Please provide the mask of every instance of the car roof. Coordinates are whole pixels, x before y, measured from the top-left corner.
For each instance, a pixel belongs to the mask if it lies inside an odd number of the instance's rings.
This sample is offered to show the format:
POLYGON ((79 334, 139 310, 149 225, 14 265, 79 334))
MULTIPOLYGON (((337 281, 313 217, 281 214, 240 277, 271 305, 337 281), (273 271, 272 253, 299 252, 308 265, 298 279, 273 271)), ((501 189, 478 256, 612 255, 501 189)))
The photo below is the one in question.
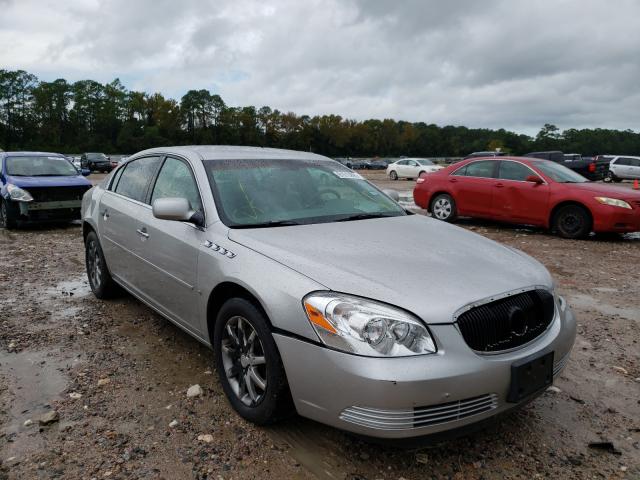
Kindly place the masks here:
POLYGON ((33 156, 54 156, 64 158, 64 155, 57 153, 48 152, 34 151, 9 151, 7 152, 0 152, 0 156, 22 157, 33 156))
POLYGON ((194 146, 184 146, 160 147, 144 150, 134 155, 137 157, 146 154, 173 154, 185 156, 195 156, 199 157, 203 160, 241 160, 264 159, 322 160, 326 161, 331 159, 327 157, 313 153, 291 150, 270 148, 238 146, 214 145, 196 145, 194 146))
MULTIPOLYGON (((481 160, 494 161, 496 162, 501 161, 506 161, 510 160, 517 161, 522 163, 529 164, 536 162, 546 162, 549 160, 531 157, 511 156, 498 156, 500 157, 492 156, 485 157, 479 157, 469 158, 462 161, 469 163, 481 160)), ((452 165, 458 165, 462 162, 459 162, 452 165)))

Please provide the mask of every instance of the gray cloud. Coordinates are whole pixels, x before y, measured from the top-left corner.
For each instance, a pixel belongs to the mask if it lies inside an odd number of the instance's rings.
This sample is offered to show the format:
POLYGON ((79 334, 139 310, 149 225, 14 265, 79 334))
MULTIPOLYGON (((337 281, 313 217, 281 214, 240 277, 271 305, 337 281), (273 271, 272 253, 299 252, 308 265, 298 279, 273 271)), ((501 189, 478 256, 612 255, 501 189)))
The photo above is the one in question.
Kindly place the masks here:
POLYGON ((104 82, 118 76, 132 89, 160 92, 178 98, 189 88, 207 88, 220 94, 231 105, 266 105, 303 114, 337 113, 357 120, 374 117, 482 127, 502 127, 533 133, 546 122, 565 127, 637 128, 636 112, 640 107, 640 95, 636 87, 640 72, 638 59, 640 3, 633 0, 618 0, 614 7, 605 0, 543 0, 536 2, 515 2, 507 0, 466 1, 408 0, 393 3, 385 0, 238 1, 222 0, 67 1, 44 5, 36 0, 2 1, 4 14, 0 20, 0 43, 11 47, 0 50, 0 67, 28 69, 44 78, 94 78, 104 82))

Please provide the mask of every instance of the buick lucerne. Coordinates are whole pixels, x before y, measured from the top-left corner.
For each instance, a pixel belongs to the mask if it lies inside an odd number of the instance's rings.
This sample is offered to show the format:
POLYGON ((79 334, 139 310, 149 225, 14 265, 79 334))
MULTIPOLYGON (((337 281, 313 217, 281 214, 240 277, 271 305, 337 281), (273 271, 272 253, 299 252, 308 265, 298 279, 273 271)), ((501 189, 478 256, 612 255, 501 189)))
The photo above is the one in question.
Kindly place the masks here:
POLYGON ((265 425, 291 412, 346 430, 371 437, 392 438, 414 437, 466 427, 526 403, 543 392, 565 366, 575 338, 576 322, 568 304, 556 292, 549 271, 526 254, 455 226, 406 211, 388 195, 337 161, 311 153, 247 147, 200 146, 150 149, 132 156, 84 196, 82 213, 88 278, 94 294, 102 299, 123 288, 213 350, 218 377, 233 408, 245 419, 265 425))

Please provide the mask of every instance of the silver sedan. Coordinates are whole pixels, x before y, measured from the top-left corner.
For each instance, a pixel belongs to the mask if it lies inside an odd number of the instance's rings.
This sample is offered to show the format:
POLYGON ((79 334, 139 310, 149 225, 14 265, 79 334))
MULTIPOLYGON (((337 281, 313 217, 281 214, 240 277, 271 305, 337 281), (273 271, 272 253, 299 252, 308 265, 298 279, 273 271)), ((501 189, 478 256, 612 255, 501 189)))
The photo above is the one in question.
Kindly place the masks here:
POLYGON ((345 430, 373 437, 398 438, 412 437, 467 427, 528 402, 546 389, 565 366, 575 338, 576 321, 565 301, 556 294, 550 273, 539 263, 523 253, 460 228, 408 212, 386 194, 340 163, 312 153, 245 147, 200 146, 150 149, 132 156, 84 196, 82 212, 87 271, 92 290, 99 299, 107 298, 124 289, 213 350, 218 377, 232 406, 243 418, 264 425, 293 412, 345 430))

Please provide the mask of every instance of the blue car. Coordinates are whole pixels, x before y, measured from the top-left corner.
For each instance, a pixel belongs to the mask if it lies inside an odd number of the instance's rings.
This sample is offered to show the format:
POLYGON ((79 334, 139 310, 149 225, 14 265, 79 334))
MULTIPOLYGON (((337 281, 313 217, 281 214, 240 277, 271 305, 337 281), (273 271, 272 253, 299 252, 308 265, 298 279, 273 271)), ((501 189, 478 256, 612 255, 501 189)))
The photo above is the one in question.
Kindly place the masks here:
POLYGON ((0 152, 0 228, 14 228, 21 223, 66 222, 80 218, 81 201, 83 194, 93 186, 84 176, 91 173, 87 170, 80 171, 61 154, 38 152, 0 152))

